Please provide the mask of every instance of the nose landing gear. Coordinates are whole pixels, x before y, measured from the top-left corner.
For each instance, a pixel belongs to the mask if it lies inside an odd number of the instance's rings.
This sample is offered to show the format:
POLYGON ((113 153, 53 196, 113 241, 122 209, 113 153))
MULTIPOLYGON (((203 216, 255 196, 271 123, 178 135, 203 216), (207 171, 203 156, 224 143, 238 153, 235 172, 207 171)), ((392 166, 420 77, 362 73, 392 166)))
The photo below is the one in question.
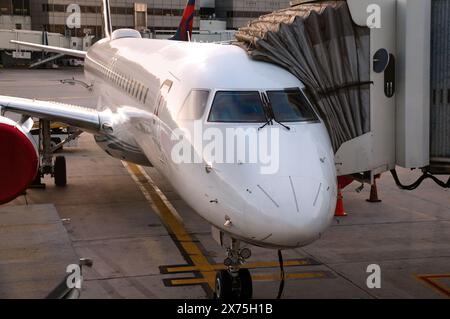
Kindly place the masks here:
POLYGON ((216 274, 215 291, 215 298, 222 300, 248 300, 252 298, 253 292, 252 279, 249 270, 241 267, 251 255, 250 249, 246 248, 240 249, 240 241, 232 239, 231 246, 227 250, 227 257, 223 264, 228 268, 220 271, 216 274))

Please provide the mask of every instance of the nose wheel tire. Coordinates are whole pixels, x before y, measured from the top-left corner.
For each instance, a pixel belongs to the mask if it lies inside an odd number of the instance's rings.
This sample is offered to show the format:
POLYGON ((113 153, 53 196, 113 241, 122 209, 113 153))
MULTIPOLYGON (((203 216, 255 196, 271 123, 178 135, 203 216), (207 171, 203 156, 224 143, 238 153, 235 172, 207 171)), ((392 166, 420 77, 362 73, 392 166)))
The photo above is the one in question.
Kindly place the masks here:
POLYGON ((216 276, 215 287, 215 298, 221 300, 228 300, 232 299, 233 294, 232 293, 233 289, 232 284, 233 279, 230 273, 226 270, 222 270, 218 272, 217 272, 216 276))
POLYGON ((252 280, 251 275, 248 269, 240 269, 237 274, 232 274, 227 270, 222 270, 216 273, 215 294, 215 298, 221 300, 248 300, 252 298, 253 293, 252 280))
POLYGON ((240 294, 239 299, 242 300, 247 300, 252 299, 253 293, 252 278, 249 270, 247 269, 241 269, 239 270, 240 290, 240 294))

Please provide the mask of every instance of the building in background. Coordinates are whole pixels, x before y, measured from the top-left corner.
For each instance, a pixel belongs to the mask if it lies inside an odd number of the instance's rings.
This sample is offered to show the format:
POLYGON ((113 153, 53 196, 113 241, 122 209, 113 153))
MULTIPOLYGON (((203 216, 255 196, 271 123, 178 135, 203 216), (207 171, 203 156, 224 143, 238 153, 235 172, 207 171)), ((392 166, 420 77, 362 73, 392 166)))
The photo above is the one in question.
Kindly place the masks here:
MULTIPOLYGON (((54 59, 62 60, 56 55, 45 55, 38 49, 23 48, 15 44, 11 44, 9 40, 20 40, 40 44, 46 44, 79 50, 87 50, 93 42, 101 38, 103 34, 101 0, 0 0, 0 64, 7 66, 22 65, 39 66, 46 63, 54 63, 54 59), (72 10, 79 10, 79 24, 74 23, 72 10), (78 26, 70 28, 68 24, 78 26)), ((289 6, 289 1, 261 0, 197 0, 192 40, 203 42, 228 42, 234 39, 235 30, 263 14, 285 7, 289 6)), ((138 30, 145 37, 161 39, 166 39, 172 36, 176 31, 180 22, 187 0, 110 0, 113 29, 130 28, 138 30)))
MULTIPOLYGON (((87 33, 94 35, 98 38, 102 36, 101 0, 34 0, 30 2, 32 30, 44 30, 72 36, 82 37, 87 33), (77 29, 68 29, 65 22, 71 13, 67 12, 68 6, 74 3, 79 4, 81 11, 81 27, 77 29)), ((141 0, 137 1, 123 0, 111 0, 112 21, 114 28, 133 28, 143 32, 145 28, 152 33, 174 33, 179 23, 187 0, 141 0)), ((200 26, 200 20, 224 20, 228 29, 236 29, 246 24, 252 19, 256 18, 263 14, 289 6, 289 0, 199 0, 196 4, 197 10, 194 22, 194 30, 198 30, 200 26)))
POLYGON ((10 30, 14 29, 21 30, 30 30, 32 26, 31 24, 30 9, 30 0, 0 0, 0 29, 5 29, 10 30))
MULTIPOLYGON (((43 30, 81 37, 88 32, 97 38, 101 37, 102 33, 101 0, 33 0, 31 6, 32 26, 33 30, 43 30), (71 15, 67 11, 69 5, 74 3, 79 5, 81 10, 81 28, 76 29, 68 29, 66 25, 66 20, 71 15)), ((169 30, 174 33, 180 21, 186 2, 185 0, 142 0, 138 1, 122 0, 111 0, 111 9, 112 21, 114 29, 123 28, 133 28, 143 32, 146 26, 149 31, 158 30, 169 30)), ((194 27, 198 29, 198 20, 197 18, 194 27)))
POLYGON ((226 20, 228 29, 236 30, 241 27, 245 26, 248 22, 268 13, 284 8, 288 8, 290 5, 290 0, 215 0, 216 11, 216 15, 218 18, 226 20))

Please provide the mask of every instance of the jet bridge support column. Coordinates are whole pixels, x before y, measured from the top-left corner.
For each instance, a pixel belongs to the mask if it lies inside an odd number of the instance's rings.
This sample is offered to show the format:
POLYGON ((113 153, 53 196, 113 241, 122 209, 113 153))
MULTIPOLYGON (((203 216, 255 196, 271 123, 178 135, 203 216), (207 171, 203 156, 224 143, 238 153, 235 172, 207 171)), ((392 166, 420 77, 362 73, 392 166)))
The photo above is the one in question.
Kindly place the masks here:
POLYGON ((397 83, 396 106, 396 164, 405 168, 420 168, 428 166, 430 161, 430 68, 431 46, 431 1, 415 0, 397 0, 397 83))

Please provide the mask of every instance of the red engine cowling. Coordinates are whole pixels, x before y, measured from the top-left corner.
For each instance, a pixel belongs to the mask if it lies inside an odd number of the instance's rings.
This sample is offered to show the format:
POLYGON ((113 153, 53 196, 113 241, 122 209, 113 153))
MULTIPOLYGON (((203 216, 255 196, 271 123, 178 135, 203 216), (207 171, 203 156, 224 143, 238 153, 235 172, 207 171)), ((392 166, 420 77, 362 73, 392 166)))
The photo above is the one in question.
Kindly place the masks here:
POLYGON ((13 200, 25 191, 28 186, 35 178, 38 171, 38 163, 39 165, 38 155, 34 145, 22 128, 13 121, 7 118, 0 116, 0 205, 13 200))

